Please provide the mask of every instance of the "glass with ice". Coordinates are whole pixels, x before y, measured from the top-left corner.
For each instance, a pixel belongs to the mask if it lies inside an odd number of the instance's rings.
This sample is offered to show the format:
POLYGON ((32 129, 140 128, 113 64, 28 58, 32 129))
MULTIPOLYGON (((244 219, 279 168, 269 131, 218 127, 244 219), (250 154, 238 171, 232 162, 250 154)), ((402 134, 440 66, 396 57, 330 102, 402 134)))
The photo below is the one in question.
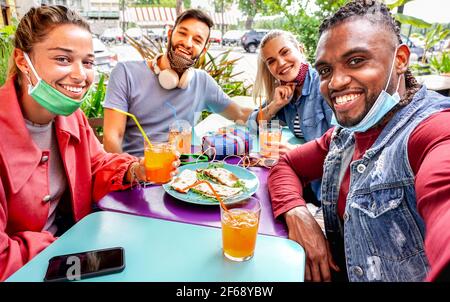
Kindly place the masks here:
POLYGON ((223 251, 224 256, 233 261, 243 261, 251 259, 254 253, 260 217, 261 207, 259 200, 253 197, 249 197, 249 198, 237 204, 227 205, 227 211, 221 207, 221 221, 222 229, 223 251))

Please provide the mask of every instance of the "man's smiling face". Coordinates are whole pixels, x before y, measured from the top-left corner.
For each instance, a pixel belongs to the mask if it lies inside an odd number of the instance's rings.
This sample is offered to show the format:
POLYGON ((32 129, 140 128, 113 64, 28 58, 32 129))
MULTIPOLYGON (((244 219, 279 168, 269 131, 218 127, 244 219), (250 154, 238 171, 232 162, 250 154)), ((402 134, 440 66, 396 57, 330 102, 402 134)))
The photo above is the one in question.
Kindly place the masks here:
MULTIPOLYGON (((397 46, 395 34, 382 25, 374 23, 366 19, 356 17, 347 20, 325 31, 318 42, 315 65, 320 77, 320 91, 329 104, 335 114, 336 118, 340 125, 348 127, 358 124, 370 110, 380 93, 386 86, 397 46)), ((392 94, 398 81, 398 76, 394 68, 387 92, 392 94)))
POLYGON ((169 34, 169 38, 171 39, 171 43, 172 47, 176 54, 189 58, 193 60, 199 57, 201 53, 204 49, 206 45, 209 34, 209 29, 208 25, 203 22, 193 18, 189 18, 179 23, 169 34))

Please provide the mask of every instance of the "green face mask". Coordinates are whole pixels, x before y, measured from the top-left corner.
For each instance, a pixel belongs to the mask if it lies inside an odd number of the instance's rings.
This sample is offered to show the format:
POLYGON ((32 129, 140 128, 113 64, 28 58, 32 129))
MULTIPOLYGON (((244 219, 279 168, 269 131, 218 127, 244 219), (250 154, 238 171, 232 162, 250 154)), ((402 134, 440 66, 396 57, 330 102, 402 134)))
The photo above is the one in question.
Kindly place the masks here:
POLYGON ((24 56, 35 76, 38 79, 38 83, 33 87, 29 78, 30 83, 28 87, 28 94, 37 102, 43 107, 49 111, 57 115, 62 115, 67 116, 71 114, 77 110, 81 105, 89 96, 90 89, 87 91, 81 100, 75 100, 63 94, 47 83, 39 77, 30 60, 28 55, 24 52, 24 56))

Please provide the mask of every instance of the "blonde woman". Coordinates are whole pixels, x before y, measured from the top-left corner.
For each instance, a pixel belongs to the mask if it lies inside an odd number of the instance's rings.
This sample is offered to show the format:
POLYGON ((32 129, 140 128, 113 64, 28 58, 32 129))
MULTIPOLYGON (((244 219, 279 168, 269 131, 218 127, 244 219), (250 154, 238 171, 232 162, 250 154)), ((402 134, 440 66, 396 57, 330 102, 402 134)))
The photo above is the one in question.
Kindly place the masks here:
MULTIPOLYGON (((263 37, 260 46, 260 52, 258 58, 258 67, 253 94, 255 101, 259 103, 259 96, 265 96, 266 105, 259 116, 264 120, 270 120, 276 118, 285 123, 296 137, 303 139, 307 142, 322 136, 330 126, 332 111, 320 93, 319 86, 319 74, 307 63, 303 47, 291 33, 280 30, 272 30, 263 37)), ((284 153, 296 147, 290 144, 281 144, 279 153, 284 153)))

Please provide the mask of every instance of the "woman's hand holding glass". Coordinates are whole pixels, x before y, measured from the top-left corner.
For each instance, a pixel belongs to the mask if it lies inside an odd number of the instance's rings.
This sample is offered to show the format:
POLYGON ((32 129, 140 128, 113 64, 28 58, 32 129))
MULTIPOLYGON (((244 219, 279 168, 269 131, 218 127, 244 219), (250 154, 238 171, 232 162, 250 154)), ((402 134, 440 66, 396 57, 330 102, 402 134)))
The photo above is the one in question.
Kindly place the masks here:
MULTIPOLYGON (((131 164, 130 165, 127 172, 126 181, 130 183, 135 181, 144 182, 148 182, 145 165, 145 161, 144 157, 141 157, 139 161, 140 162, 135 162, 131 164)), ((172 168, 170 173, 171 177, 173 177, 179 173, 178 168, 180 165, 180 153, 176 151, 176 160, 172 162, 172 168)))

